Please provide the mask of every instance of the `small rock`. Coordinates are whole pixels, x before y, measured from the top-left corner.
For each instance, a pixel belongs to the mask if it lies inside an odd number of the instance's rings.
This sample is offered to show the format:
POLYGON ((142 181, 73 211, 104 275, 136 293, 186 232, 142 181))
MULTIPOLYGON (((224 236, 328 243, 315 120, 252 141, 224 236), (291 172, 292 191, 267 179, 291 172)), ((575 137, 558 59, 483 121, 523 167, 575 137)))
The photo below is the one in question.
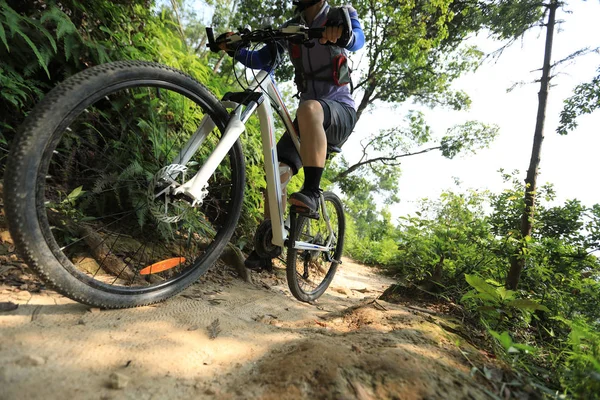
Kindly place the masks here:
POLYGON ((88 310, 92 313, 97 313, 101 312, 101 309, 99 308, 91 308, 88 310))
POLYGON ((214 389, 210 388, 206 389, 204 393, 208 395, 215 395, 216 393, 214 389))
POLYGON ((113 389, 124 389, 128 384, 130 380, 131 379, 127 376, 123 374, 115 372, 113 372, 109 377, 110 383, 109 381, 109 386, 113 389))
POLYGON ((86 323, 83 319, 79 319, 77 323, 77 325, 86 325, 86 323))
POLYGON ((17 361, 17 364, 21 366, 41 366, 41 365, 45 364, 45 359, 39 356, 31 355, 27 355, 17 361))
POLYGON ((28 290, 28 284, 24 283, 26 284, 22 284, 19 288, 19 289, 24 290, 28 290))
POLYGON ((345 287, 333 287, 332 290, 338 293, 348 296, 352 296, 352 291, 349 289, 345 287))
POLYGON ((189 326, 188 331, 194 331, 199 329, 200 328, 196 325, 190 327, 189 326))

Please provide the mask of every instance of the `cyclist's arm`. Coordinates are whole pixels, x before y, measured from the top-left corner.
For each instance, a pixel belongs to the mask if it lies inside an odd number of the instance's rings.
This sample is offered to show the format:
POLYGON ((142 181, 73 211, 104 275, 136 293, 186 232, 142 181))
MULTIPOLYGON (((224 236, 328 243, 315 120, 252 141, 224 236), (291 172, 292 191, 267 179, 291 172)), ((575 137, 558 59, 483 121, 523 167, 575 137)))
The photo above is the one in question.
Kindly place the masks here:
POLYGON ((363 30, 360 22, 358 19, 358 13, 354 8, 350 7, 348 10, 352 25, 353 37, 349 44, 345 48, 350 51, 355 51, 360 50, 364 46, 365 42, 365 38, 363 30))
MULTIPOLYGON (((241 49, 235 54, 235 59, 244 65, 250 68, 264 70, 268 72, 272 70, 273 63, 271 51, 267 45, 258 50, 253 50, 241 49)), ((277 57, 280 57, 285 50, 283 43, 276 43, 277 53, 277 57)))

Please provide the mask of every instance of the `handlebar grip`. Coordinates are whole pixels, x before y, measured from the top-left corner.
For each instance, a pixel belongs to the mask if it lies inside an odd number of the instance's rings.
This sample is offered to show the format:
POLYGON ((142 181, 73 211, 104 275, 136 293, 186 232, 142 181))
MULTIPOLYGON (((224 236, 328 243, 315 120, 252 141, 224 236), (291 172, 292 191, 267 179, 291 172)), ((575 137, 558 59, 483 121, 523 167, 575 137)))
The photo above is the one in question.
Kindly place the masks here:
POLYGON ((321 38, 323 33, 325 29, 324 27, 321 27, 317 28, 310 28, 308 31, 308 37, 311 39, 317 39, 321 38))
POLYGON ((220 48, 216 45, 213 31, 212 27, 206 27, 207 38, 208 42, 207 46, 211 51, 216 53, 220 51, 220 48))

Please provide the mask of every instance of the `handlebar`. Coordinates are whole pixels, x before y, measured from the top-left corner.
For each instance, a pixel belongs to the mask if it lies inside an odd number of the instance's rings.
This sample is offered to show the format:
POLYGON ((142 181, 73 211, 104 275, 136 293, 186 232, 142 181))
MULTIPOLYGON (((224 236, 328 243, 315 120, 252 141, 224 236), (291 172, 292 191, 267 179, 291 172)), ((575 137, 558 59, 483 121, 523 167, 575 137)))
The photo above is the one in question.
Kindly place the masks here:
POLYGON ((325 28, 321 27, 317 28, 308 28, 303 25, 288 25, 287 27, 279 29, 274 29, 270 27, 251 31, 247 29, 240 29, 240 31, 218 41, 215 40, 212 27, 206 27, 207 37, 208 42, 207 46, 211 51, 216 52, 220 51, 219 44, 223 43, 234 44, 239 47, 245 47, 253 43, 268 43, 283 39, 294 39, 306 44, 312 39, 316 39, 321 38, 325 28))
POLYGON ((214 35, 212 27, 206 27, 207 37, 208 42, 207 46, 210 50, 214 52, 218 52, 220 50, 218 46, 215 41, 214 35))

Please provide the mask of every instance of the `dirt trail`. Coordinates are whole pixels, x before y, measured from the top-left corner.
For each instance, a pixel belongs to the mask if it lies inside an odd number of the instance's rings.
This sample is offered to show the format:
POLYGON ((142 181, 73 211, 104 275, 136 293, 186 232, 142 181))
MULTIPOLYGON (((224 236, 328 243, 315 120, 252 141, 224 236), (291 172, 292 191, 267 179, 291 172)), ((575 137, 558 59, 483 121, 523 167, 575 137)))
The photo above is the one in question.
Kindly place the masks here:
POLYGON ((375 300, 391 282, 371 269, 345 259, 331 287, 315 305, 297 302, 290 295, 285 282, 284 270, 253 275, 255 283, 249 284, 236 279, 228 268, 218 268, 178 296, 164 303, 149 307, 112 311, 93 309, 73 302, 51 291, 31 292, 0 284, 0 301, 19 303, 18 309, 0 314, 0 399, 247 399, 329 398, 334 399, 487 399, 490 388, 484 379, 470 376, 471 362, 483 363, 482 354, 455 335, 440 327, 440 319, 425 312, 375 300))

